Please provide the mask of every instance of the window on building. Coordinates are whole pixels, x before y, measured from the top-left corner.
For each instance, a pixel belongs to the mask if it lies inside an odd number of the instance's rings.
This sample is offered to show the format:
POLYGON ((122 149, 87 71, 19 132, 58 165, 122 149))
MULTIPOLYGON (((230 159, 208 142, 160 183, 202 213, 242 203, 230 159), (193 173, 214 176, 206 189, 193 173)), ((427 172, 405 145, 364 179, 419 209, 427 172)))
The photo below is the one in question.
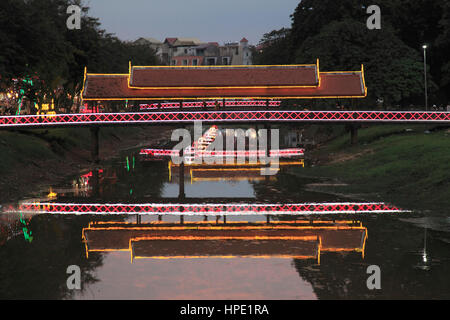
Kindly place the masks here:
POLYGON ((192 61, 192 65, 195 66, 199 65, 198 64, 198 60, 197 59, 193 59, 192 61))
POLYGON ((184 59, 182 62, 183 67, 184 66, 187 66, 188 64, 188 60, 184 59))
POLYGON ((184 49, 184 53, 187 54, 188 52, 188 50, 186 49, 184 49))
POLYGON ((176 60, 171 60, 171 65, 176 65, 176 60))
POLYGON ((229 65, 229 57, 223 57, 222 60, 222 64, 225 65, 229 65))
POLYGON ((215 58, 207 58, 206 60, 206 64, 209 65, 215 65, 215 58))
POLYGON ((240 48, 236 47, 235 52, 236 55, 240 54, 239 53, 239 49, 240 48))

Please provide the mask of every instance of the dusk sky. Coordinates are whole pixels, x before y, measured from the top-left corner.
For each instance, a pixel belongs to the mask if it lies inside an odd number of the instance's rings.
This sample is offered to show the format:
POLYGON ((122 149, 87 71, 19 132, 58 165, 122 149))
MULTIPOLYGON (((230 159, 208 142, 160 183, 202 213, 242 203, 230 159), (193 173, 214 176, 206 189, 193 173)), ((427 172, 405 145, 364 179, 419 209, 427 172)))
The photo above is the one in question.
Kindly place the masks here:
POLYGON ((225 1, 209 0, 84 0, 91 9, 89 15, 100 18, 101 25, 107 32, 116 34, 121 40, 135 40, 141 37, 152 37, 162 41, 167 37, 193 37, 198 38, 202 41, 232 42, 238 41, 245 36, 251 44, 257 44, 265 33, 284 27, 290 27, 291 21, 290 17, 300 0, 229 0, 225 1))

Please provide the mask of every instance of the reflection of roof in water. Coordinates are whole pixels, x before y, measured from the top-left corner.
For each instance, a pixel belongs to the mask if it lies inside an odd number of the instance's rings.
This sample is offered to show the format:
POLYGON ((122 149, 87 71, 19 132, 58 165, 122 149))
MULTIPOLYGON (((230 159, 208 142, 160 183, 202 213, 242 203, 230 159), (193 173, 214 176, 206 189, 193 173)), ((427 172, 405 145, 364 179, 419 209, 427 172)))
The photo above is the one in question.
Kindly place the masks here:
POLYGON ((207 221, 197 222, 186 222, 181 224, 158 221, 149 223, 103 222, 90 223, 88 227, 83 229, 82 236, 86 246, 86 256, 89 252, 118 251, 129 251, 132 258, 168 258, 233 257, 272 257, 306 259, 316 259, 320 262, 320 252, 335 251, 348 251, 361 252, 364 256, 365 241, 367 237, 367 229, 362 224, 349 221, 323 221, 297 220, 295 221, 274 221, 270 223, 260 222, 238 222, 216 223, 207 221))
MULTIPOLYGON (((191 169, 190 172, 191 182, 198 181, 227 181, 234 180, 232 181, 241 180, 263 180, 267 177, 261 174, 261 168, 200 168, 198 169, 191 169)), ((274 169, 273 172, 277 173, 279 169, 274 169)), ((270 179, 274 179, 274 176, 269 176, 270 179)))
MULTIPOLYGON (((281 161, 278 162, 278 167, 273 164, 268 167, 260 163, 252 164, 254 163, 248 163, 236 164, 238 163, 208 164, 204 163, 200 164, 185 164, 184 168, 185 176, 187 178, 189 173, 191 182, 197 180, 222 180, 225 178, 228 180, 244 180, 249 178, 256 179, 263 179, 267 176, 274 176, 280 171, 279 167, 304 166, 304 159, 297 159, 299 160, 281 161)), ((168 169, 169 181, 176 180, 179 176, 180 167, 169 161, 168 169)))

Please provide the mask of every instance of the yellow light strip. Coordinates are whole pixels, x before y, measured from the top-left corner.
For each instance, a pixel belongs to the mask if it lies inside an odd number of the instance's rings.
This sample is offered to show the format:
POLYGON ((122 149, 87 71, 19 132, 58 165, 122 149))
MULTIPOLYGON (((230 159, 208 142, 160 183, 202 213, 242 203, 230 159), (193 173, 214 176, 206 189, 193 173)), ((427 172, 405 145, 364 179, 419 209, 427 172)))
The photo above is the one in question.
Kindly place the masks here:
POLYGON ((184 87, 180 86, 166 87, 140 87, 132 86, 128 85, 128 88, 132 89, 143 90, 159 90, 186 89, 195 90, 193 89, 202 90, 227 89, 287 89, 310 88, 318 88, 319 85, 285 85, 269 86, 271 85, 265 86, 198 86, 184 87))
POLYGON ((279 100, 296 99, 339 99, 362 98, 366 97, 366 93, 365 95, 343 96, 261 96, 255 96, 223 97, 144 97, 136 98, 132 97, 104 98, 100 97, 94 98, 86 98, 83 100, 88 100, 95 101, 99 100, 104 101, 109 101, 132 100, 153 100, 157 101, 162 100, 215 100, 229 99, 231 100, 242 99, 275 99, 279 100))
POLYGON ((128 85, 128 88, 132 89, 143 90, 172 90, 174 89, 178 90, 187 89, 194 90, 192 89, 203 90, 228 89, 287 89, 310 88, 318 88, 318 85, 300 85, 296 86, 292 85, 280 86, 282 85, 272 86, 213 86, 205 86, 183 87, 179 86, 167 87, 137 87, 128 85))
MULTIPOLYGON (((195 178, 191 177, 191 185, 192 183, 192 182, 201 181, 241 181, 245 180, 256 181, 260 181, 265 180, 268 178, 266 177, 263 176, 259 177, 238 177, 214 178, 210 178, 204 177, 206 178, 197 177, 195 178)), ((271 176, 269 179, 269 180, 273 180, 276 178, 271 176)))
POLYGON ((277 236, 273 237, 267 236, 206 236, 202 237, 194 236, 149 236, 147 237, 141 237, 131 238, 129 242, 150 241, 155 241, 153 240, 162 241, 172 241, 176 240, 185 241, 199 241, 222 240, 277 240, 300 241, 318 241, 318 236, 277 236))
POLYGON ((368 231, 366 228, 365 232, 365 236, 363 241, 362 252, 362 259, 364 259, 365 253, 366 239, 367 241, 368 235, 368 231))
POLYGON ((89 249, 89 252, 108 252, 125 251, 129 251, 128 247, 127 249, 113 249, 109 248, 107 249, 89 249))
POLYGON ((87 76, 128 76, 128 74, 124 73, 126 74, 120 73, 87 73, 87 76))
POLYGON ((325 71, 327 72, 323 71, 322 70, 321 74, 356 74, 361 72, 361 70, 356 70, 358 71, 325 71))
POLYGON ((82 101, 81 102, 82 105, 84 99, 83 98, 85 87, 87 72, 87 66, 85 66, 84 69, 83 84, 81 92, 81 96, 80 97, 82 101))
POLYGON ((361 64, 361 72, 363 85, 365 94, 363 95, 366 96, 367 96, 367 88, 365 83, 364 68, 363 64, 361 64))
POLYGON ((177 256, 135 256, 131 259, 156 259, 161 260, 176 259, 196 259, 213 258, 220 259, 243 258, 253 258, 270 259, 274 258, 285 259, 300 259, 304 260, 309 259, 316 259, 316 256, 312 256, 286 255, 218 255, 190 256, 181 255, 177 256))
POLYGON ((319 266, 320 264, 320 259, 321 253, 322 241, 321 237, 318 237, 319 242, 318 251, 317 257, 318 261, 319 266))
MULTIPOLYGON (((84 228, 83 231, 116 231, 123 230, 146 231, 158 230, 159 231, 198 230, 214 231, 231 230, 366 230, 366 227, 350 226, 290 226, 272 226, 268 224, 261 226, 241 226, 235 227, 231 226, 225 227, 228 222, 221 224, 213 224, 209 226, 181 226, 153 227, 104 227, 84 228)), ((208 224, 212 222, 207 221, 208 224)))
MULTIPOLYGON (((339 220, 335 221, 327 220, 312 220, 314 221, 308 220, 275 220, 270 222, 270 224, 281 224, 304 223, 315 223, 338 224, 350 224, 359 223, 359 226, 362 227, 362 222, 358 221, 350 220, 339 220)), ((91 221, 88 225, 89 227, 97 225, 106 224, 122 224, 124 225, 135 224, 135 222, 117 221, 91 221)), ((242 221, 228 221, 227 224, 267 224, 266 221, 258 221, 254 222, 242 221)), ((187 221, 182 225, 195 224, 208 224, 212 222, 208 221, 187 221)), ((165 224, 172 223, 174 222, 160 221, 150 221, 144 223, 149 225, 156 224, 165 224)))
POLYGON ((316 64, 282 64, 280 65, 217 65, 209 66, 205 65, 205 66, 201 65, 197 66, 134 66, 131 68, 156 68, 154 69, 161 68, 190 68, 194 69, 199 68, 208 68, 212 69, 217 68, 251 68, 272 67, 309 67, 316 66, 316 64))
MULTIPOLYGON (((225 163, 221 164, 205 164, 207 163, 198 164, 192 163, 194 164, 184 164, 185 167, 197 167, 206 166, 235 167, 239 167, 260 166, 257 168, 249 168, 243 169, 235 168, 231 169, 225 168, 224 169, 220 168, 209 168, 210 169, 213 169, 217 171, 226 171, 237 170, 235 171, 244 170, 252 170, 250 169, 257 170, 266 168, 268 169, 277 170, 279 169, 275 168, 266 167, 266 164, 263 164, 259 162, 255 163, 257 164, 248 163, 240 164, 234 164, 236 163, 230 164, 225 163)), ((289 165, 300 165, 304 164, 304 161, 292 161, 288 162, 278 162, 278 164, 282 166, 289 165)), ((181 165, 177 164, 173 164, 172 162, 171 166, 175 167, 179 167, 181 165)), ((194 169, 198 171, 205 169, 203 170, 207 170, 209 169, 208 168, 203 168, 201 169, 194 169)))
POLYGON ((131 62, 130 60, 128 79, 127 84, 129 89, 145 89, 156 90, 161 89, 165 90, 176 89, 225 89, 229 88, 234 89, 250 89, 254 88, 257 89, 280 88, 317 88, 320 84, 320 74, 319 77, 319 81, 318 85, 287 86, 223 86, 209 87, 205 86, 189 87, 178 86, 170 87, 147 87, 131 86, 131 75, 133 68, 143 69, 146 68, 151 68, 155 69, 162 68, 170 68, 174 69, 179 68, 189 68, 193 69, 202 68, 212 69, 217 68, 217 69, 224 68, 245 68, 278 67, 311 67, 313 66, 317 68, 317 65, 313 64, 286 65, 240 65, 212 66, 131 66, 131 62))
POLYGON ((319 68, 319 58, 317 58, 316 63, 317 67, 316 65, 317 70, 316 68, 318 80, 318 88, 321 88, 321 78, 319 68))

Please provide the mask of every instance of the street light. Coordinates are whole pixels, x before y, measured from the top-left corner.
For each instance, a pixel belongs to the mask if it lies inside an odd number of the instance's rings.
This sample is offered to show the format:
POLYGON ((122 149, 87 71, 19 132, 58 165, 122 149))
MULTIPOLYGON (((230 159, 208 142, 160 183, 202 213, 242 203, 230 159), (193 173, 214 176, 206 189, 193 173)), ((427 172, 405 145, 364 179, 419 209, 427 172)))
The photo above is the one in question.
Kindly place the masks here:
POLYGON ((427 78, 426 61, 426 53, 427 45, 423 45, 422 48, 423 48, 424 56, 424 70, 425 94, 425 105, 426 111, 428 111, 427 94, 427 78))

